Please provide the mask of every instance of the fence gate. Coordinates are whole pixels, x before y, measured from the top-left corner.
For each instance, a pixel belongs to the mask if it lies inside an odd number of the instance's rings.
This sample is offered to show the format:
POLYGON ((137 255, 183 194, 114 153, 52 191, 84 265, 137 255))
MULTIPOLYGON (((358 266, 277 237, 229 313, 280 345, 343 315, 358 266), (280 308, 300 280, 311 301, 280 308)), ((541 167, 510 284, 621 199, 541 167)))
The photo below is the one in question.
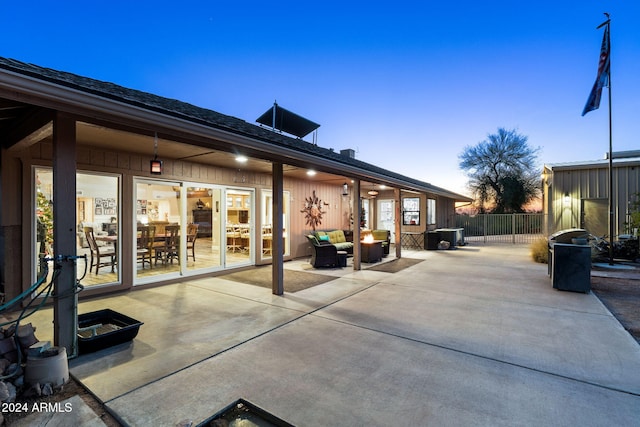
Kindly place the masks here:
POLYGON ((518 243, 530 243, 541 236, 547 237, 544 232, 545 214, 531 214, 525 213, 521 214, 488 214, 468 215, 456 214, 456 228, 464 228, 464 233, 465 241, 474 242, 497 242, 517 244, 518 243))

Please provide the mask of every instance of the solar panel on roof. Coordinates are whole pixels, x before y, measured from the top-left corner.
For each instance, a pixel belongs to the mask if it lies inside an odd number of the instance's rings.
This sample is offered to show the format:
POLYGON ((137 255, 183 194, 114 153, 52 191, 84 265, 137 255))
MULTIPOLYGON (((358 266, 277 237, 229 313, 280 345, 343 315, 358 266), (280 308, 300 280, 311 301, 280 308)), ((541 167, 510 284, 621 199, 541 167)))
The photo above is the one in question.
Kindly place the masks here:
POLYGON ((320 125, 281 107, 276 102, 274 105, 256 120, 258 123, 266 125, 301 138, 317 129, 320 125))

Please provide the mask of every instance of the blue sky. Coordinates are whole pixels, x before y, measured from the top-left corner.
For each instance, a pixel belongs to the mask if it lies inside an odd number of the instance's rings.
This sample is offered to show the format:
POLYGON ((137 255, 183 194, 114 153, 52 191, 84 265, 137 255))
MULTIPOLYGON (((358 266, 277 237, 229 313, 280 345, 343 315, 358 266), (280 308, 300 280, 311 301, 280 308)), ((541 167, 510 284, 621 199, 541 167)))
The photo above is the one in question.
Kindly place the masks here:
POLYGON ((466 195, 466 177, 458 167, 458 156, 467 145, 475 145, 499 127, 514 129, 529 138, 529 145, 540 148, 540 167, 545 163, 601 159, 608 150, 608 89, 604 91, 600 109, 580 116, 595 79, 602 34, 596 27, 606 19, 602 12, 611 13, 613 130, 613 151, 640 149, 640 2, 633 0, 603 1, 462 1, 454 2, 398 1, 390 3, 332 1, 312 2, 200 1, 169 2, 157 1, 59 1, 5 2, 0 20, 0 55, 185 101, 254 123, 274 102, 319 124, 318 145, 337 150, 354 148, 359 159, 466 195))

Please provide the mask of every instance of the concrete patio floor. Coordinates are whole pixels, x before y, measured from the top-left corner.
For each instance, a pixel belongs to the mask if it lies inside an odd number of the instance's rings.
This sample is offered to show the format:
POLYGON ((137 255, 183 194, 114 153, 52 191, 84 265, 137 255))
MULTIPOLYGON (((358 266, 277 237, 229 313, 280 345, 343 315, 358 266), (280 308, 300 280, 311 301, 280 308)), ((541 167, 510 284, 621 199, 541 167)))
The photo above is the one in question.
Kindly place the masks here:
MULTIPOLYGON (((350 268, 312 271, 335 276, 335 280, 278 298, 267 289, 211 277, 79 303, 79 313, 109 308, 144 322, 135 341, 70 360, 70 372, 96 395, 123 424, 134 426, 174 426, 182 420, 193 420, 195 426, 240 397, 297 426, 534 425, 637 425, 640 418, 640 347, 594 295, 553 290, 544 265, 531 262, 527 246, 506 245, 471 245, 448 251, 403 251, 403 256, 426 260, 395 274, 366 270, 354 271, 350 268)), ((52 316, 49 308, 29 319, 39 327, 37 337, 45 341, 52 316)), ((285 268, 310 270, 308 261, 285 262, 285 268)))

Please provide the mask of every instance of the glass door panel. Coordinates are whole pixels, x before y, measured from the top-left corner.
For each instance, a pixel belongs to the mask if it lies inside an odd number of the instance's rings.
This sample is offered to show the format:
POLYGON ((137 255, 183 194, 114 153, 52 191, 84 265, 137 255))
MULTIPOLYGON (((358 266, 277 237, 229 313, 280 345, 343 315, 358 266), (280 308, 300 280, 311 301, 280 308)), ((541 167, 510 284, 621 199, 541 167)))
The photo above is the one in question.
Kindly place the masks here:
MULTIPOLYGON (((86 255, 86 263, 84 258, 77 260, 77 274, 80 278, 87 271, 81 283, 86 287, 120 282, 119 268, 121 243, 118 238, 120 220, 120 183, 119 176, 77 172, 76 177, 76 209, 75 213, 76 223, 77 246, 76 251, 79 256, 86 255)), ((35 168, 35 179, 36 208, 35 217, 35 246, 38 260, 42 257, 53 257, 53 171, 49 168, 35 168)), ((39 266, 36 261, 36 270, 39 266)))
POLYGON ((221 209, 221 189, 206 187, 193 187, 189 186, 186 190, 187 215, 188 219, 186 242, 186 270, 193 270, 204 269, 221 266, 221 243, 220 219, 222 214, 221 209))
POLYGON ((394 243, 395 227, 395 213, 394 200, 390 199, 378 199, 377 218, 377 228, 380 229, 390 230, 391 234, 391 243, 394 243))
POLYGON ((253 249, 255 245, 253 241, 253 224, 252 205, 253 191, 249 190, 233 189, 226 189, 226 221, 224 229, 225 243, 226 250, 225 251, 226 266, 234 266, 246 264, 250 264, 253 260, 253 249))
POLYGON ((135 190, 136 210, 135 214, 136 228, 136 235, 131 237, 135 249, 135 272, 136 283, 146 283, 160 275, 179 275, 184 251, 180 251, 181 233, 180 200, 181 188, 179 183, 170 183, 159 181, 136 181, 135 190), (144 239, 145 230, 147 230, 149 237, 144 239))
MULTIPOLYGON (((272 255, 272 244, 273 230, 272 226, 273 222, 273 208, 272 204, 273 200, 273 194, 271 190, 264 190, 262 193, 262 213, 261 218, 262 234, 262 252, 264 258, 270 258, 272 255)), ((283 233, 284 255, 288 255, 290 252, 290 247, 287 230, 289 230, 290 210, 290 193, 287 191, 283 191, 283 233)))

